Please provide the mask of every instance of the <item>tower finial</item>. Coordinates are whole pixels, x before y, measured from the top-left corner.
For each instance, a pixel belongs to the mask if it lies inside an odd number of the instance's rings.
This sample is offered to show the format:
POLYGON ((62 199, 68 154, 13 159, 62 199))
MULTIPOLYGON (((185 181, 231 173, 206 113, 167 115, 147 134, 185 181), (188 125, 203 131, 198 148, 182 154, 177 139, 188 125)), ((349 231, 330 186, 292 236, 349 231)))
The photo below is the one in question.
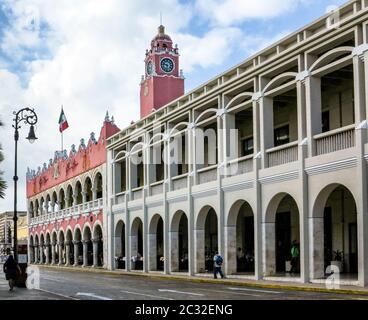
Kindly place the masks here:
POLYGON ((107 110, 105 117, 105 122, 109 122, 110 121, 109 116, 109 114, 107 110))

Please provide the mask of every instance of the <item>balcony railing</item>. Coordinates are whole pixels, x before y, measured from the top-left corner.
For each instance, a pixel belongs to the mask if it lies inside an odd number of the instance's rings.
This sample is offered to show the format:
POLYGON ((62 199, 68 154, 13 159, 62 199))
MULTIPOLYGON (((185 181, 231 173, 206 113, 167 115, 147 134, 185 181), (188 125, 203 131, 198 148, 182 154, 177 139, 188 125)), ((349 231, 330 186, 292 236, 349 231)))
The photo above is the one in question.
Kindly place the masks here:
POLYGON ((253 155, 250 155, 237 159, 229 161, 227 167, 227 176, 232 176, 239 175, 251 172, 253 171, 253 155))
POLYGON ((151 189, 151 196, 158 195, 158 194, 162 194, 163 192, 163 181, 161 181, 153 183, 150 185, 151 189))
POLYGON ((316 155, 321 155, 341 150, 351 148, 355 146, 355 125, 350 125, 344 127, 333 130, 320 134, 314 136, 316 147, 316 155))
POLYGON ((120 204, 125 202, 125 191, 122 192, 115 195, 115 199, 114 203, 115 205, 120 204))
POLYGON ((82 213, 94 210, 103 208, 103 198, 98 199, 85 203, 81 204, 68 208, 60 210, 53 212, 45 213, 39 216, 30 219, 30 225, 35 225, 52 222, 52 221, 61 220, 70 217, 74 215, 78 215, 82 213))
POLYGON ((172 178, 172 184, 173 190, 178 190, 182 189, 187 188, 187 180, 188 174, 186 173, 187 174, 179 175, 177 176, 172 178))
POLYGON ((143 187, 139 187, 132 190, 132 200, 137 200, 142 198, 143 196, 143 187))
POLYGON ((217 165, 213 165, 205 168, 203 168, 197 171, 198 173, 198 180, 199 184, 201 184, 211 182, 217 180, 217 165))
POLYGON ((268 167, 272 167, 288 163, 293 162, 298 160, 298 141, 295 141, 290 143, 286 144, 270 149, 266 151, 268 159, 268 167))

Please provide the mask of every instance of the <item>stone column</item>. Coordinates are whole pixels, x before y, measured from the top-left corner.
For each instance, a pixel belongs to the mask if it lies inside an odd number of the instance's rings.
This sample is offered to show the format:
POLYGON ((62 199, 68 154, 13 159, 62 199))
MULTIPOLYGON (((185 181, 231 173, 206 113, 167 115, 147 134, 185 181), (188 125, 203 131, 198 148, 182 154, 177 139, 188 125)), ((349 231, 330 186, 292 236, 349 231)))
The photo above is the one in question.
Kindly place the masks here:
POLYGON ((64 243, 63 242, 59 242, 58 244, 59 262, 58 264, 59 266, 63 264, 63 247, 64 243))
POLYGON ((263 242, 263 272, 265 276, 271 276, 276 274, 276 254, 275 231, 275 222, 263 222, 263 231, 262 235, 263 239, 262 244, 263 242))
POLYGON ((54 265, 56 264, 56 255, 55 248, 56 244, 57 243, 53 242, 51 244, 51 264, 54 265))
POLYGON ((97 189, 98 188, 94 187, 92 189, 92 200, 96 200, 97 198, 97 189))
POLYGON ((268 167, 268 162, 267 149, 274 147, 273 136, 274 125, 273 110, 273 98, 261 96, 260 101, 260 143, 261 161, 263 169, 268 167))
POLYGON ((66 256, 65 266, 69 266, 70 264, 70 249, 71 241, 66 241, 65 244, 65 258, 66 256))
POLYGON ((170 267, 170 272, 175 272, 179 271, 179 232, 177 231, 173 231, 169 233, 170 248, 169 251, 171 256, 170 261, 171 262, 170 267))
POLYGON ((50 264, 50 258, 49 251, 50 245, 48 242, 45 247, 46 247, 46 255, 45 253, 46 257, 46 261, 45 262, 47 265, 50 264))
POLYGON ((34 245, 30 245, 29 248, 30 248, 29 255, 29 259, 31 264, 34 264, 35 263, 35 259, 34 255, 35 257, 34 253, 35 247, 34 245))
POLYGON ((78 266, 79 252, 79 245, 80 241, 76 240, 74 242, 73 240, 74 250, 74 266, 78 266))
POLYGON ((203 229, 201 230, 194 230, 195 242, 195 268, 194 272, 196 273, 205 272, 205 242, 204 244, 205 238, 205 230, 203 229))
POLYGON ((310 279, 318 279, 324 276, 324 217, 309 217, 309 238, 311 241, 310 246, 309 261, 310 279))
POLYGON ((83 248, 83 267, 87 267, 88 265, 88 241, 84 240, 82 240, 83 248))
POLYGON ((42 264, 44 263, 43 255, 44 245, 40 245, 39 248, 39 252, 40 260, 39 258, 40 264, 42 264))
POLYGON ((225 229, 225 255, 224 255, 226 260, 225 269, 225 273, 226 275, 230 275, 236 273, 237 269, 236 248, 236 226, 226 226, 225 229))
POLYGON ((34 248, 34 263, 37 264, 38 264, 39 260, 38 262, 38 259, 39 254, 38 245, 35 245, 34 248))
POLYGON ((83 191, 82 194, 82 202, 85 203, 87 202, 87 191, 83 191))
POLYGON ((157 238, 156 233, 148 234, 148 254, 147 256, 149 260, 148 263, 148 271, 152 271, 157 270, 157 238))
POLYGON ((93 247, 93 266, 94 268, 98 267, 98 247, 99 239, 92 239, 93 247))

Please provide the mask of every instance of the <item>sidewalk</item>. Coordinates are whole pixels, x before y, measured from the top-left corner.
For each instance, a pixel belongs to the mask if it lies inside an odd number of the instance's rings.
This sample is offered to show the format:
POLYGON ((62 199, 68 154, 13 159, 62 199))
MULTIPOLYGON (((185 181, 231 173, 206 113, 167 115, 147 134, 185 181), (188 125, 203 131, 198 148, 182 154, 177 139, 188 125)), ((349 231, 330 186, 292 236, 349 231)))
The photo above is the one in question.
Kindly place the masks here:
POLYGON ((303 291, 327 293, 335 293, 361 295, 368 295, 368 287, 364 288, 356 286, 345 285, 341 285, 339 289, 335 289, 331 290, 327 289, 325 284, 314 283, 287 282, 268 280, 234 279, 235 278, 227 279, 214 279, 208 275, 202 275, 190 276, 183 274, 172 274, 166 275, 161 272, 153 272, 147 273, 131 271, 127 272, 123 270, 110 270, 99 268, 93 268, 89 267, 85 268, 79 267, 51 266, 47 265, 37 265, 38 267, 53 270, 94 273, 115 276, 132 276, 147 277, 165 280, 176 280, 207 283, 222 284, 260 288, 291 290, 292 291, 303 291))
POLYGON ((12 292, 9 291, 9 287, 8 282, 5 278, 5 275, 1 270, 0 275, 0 300, 68 300, 61 296, 51 293, 43 291, 37 290, 30 290, 26 288, 21 288, 15 287, 12 292))

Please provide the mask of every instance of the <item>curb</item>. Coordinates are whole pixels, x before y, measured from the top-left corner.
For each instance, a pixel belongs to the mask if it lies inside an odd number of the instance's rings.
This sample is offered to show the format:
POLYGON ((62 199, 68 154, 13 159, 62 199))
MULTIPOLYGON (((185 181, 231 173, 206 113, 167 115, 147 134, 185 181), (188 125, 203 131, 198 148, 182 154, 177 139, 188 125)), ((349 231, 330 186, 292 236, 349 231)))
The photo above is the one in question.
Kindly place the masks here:
POLYGON ((255 280, 244 280, 222 279, 213 279, 195 276, 166 275, 162 274, 143 273, 120 271, 112 271, 100 268, 97 269, 91 268, 57 266, 33 265, 41 268, 55 270, 88 273, 95 273, 113 276, 121 276, 144 277, 163 280, 174 280, 191 282, 202 283, 221 284, 259 288, 272 289, 279 289, 291 291, 300 291, 311 292, 343 294, 361 295, 368 296, 368 290, 352 289, 329 289, 320 287, 305 285, 296 285, 280 283, 266 283, 255 280))

